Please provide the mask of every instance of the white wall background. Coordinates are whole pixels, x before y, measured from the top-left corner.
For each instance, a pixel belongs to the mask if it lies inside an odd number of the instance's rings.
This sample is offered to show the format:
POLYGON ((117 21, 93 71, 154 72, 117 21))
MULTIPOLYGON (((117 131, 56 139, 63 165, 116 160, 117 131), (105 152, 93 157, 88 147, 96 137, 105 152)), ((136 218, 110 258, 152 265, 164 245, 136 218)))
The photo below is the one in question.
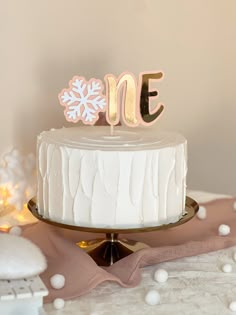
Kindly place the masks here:
POLYGON ((166 111, 158 125, 162 128, 183 132, 189 142, 189 163, 188 186, 197 189, 236 194, 236 52, 236 0, 230 0, 71 0, 0 0, 0 154, 15 145, 26 152, 34 151, 36 136, 40 131, 66 125, 61 107, 58 103, 57 94, 75 74, 83 75, 87 78, 93 77, 102 78, 108 72, 118 75, 126 69, 136 74, 142 71, 156 69, 165 71, 165 78, 159 86, 160 98, 166 105, 166 111))

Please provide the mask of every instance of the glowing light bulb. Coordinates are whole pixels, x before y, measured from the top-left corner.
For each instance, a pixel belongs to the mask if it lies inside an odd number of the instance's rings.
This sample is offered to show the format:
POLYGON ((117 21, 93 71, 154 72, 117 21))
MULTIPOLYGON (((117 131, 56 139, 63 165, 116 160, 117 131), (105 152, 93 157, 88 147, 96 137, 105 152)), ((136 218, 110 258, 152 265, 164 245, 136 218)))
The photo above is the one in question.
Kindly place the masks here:
POLYGON ((6 224, 2 225, 1 224, 0 229, 1 231, 8 232, 8 231, 10 227, 10 225, 6 224))
POLYGON ((3 206, 4 208, 8 206, 9 204, 8 200, 11 196, 10 192, 9 191, 6 187, 0 187, 0 206, 3 206))

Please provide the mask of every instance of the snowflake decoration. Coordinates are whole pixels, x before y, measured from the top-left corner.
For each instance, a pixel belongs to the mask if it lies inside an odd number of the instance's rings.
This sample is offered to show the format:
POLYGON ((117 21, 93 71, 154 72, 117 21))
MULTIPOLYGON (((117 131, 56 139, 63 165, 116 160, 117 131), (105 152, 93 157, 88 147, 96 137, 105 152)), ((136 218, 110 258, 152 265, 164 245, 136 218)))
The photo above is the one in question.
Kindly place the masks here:
POLYGON ((99 116, 98 117, 99 112, 105 111, 106 107, 106 96, 102 94, 104 87, 101 81, 93 78, 88 81, 88 82, 82 77, 75 76, 69 83, 69 89, 63 89, 59 95, 59 100, 61 105, 66 107, 64 113, 67 120, 75 123, 82 119, 83 123, 92 125, 98 120, 99 116))

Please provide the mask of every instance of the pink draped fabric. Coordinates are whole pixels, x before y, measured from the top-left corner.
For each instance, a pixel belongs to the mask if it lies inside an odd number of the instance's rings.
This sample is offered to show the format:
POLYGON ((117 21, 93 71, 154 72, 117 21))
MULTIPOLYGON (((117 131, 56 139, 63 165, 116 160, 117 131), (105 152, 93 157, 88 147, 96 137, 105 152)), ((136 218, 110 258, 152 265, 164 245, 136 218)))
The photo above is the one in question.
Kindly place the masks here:
POLYGON ((215 201, 204 205, 207 210, 207 219, 201 221, 196 217, 186 224, 167 230, 152 232, 124 235, 120 235, 120 238, 128 238, 146 243, 151 247, 141 250, 128 256, 109 267, 103 268, 98 266, 88 255, 74 244, 79 241, 103 237, 103 235, 67 230, 48 225, 41 222, 25 227, 23 232, 23 236, 31 240, 40 247, 47 259, 48 263, 48 268, 41 276, 49 291, 49 295, 44 302, 50 302, 55 298, 72 299, 85 294, 104 281, 114 281, 124 287, 132 287, 138 285, 141 279, 142 268, 148 265, 157 264, 164 261, 172 260, 183 257, 196 255, 229 247, 236 245, 236 212, 233 208, 234 198, 215 201), (60 290, 53 289, 50 285, 49 278, 55 274, 63 274, 66 278, 66 284, 64 288, 60 290), (218 236, 218 228, 220 224, 228 224, 231 228, 231 233, 227 236, 218 236))

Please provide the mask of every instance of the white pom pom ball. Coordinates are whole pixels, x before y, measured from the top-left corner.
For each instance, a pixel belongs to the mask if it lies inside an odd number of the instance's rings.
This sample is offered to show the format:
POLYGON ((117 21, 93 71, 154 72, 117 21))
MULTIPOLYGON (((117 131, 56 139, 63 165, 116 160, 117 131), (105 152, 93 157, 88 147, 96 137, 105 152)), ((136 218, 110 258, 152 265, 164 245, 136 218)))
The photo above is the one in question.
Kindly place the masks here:
POLYGON ((65 301, 64 300, 60 298, 56 298, 53 302, 53 305, 56 310, 58 310, 63 309, 65 305, 65 301))
POLYGON ((229 306, 229 309, 234 312, 236 312, 236 301, 232 301, 229 306))
POLYGON ((50 279, 50 282, 51 286, 55 289, 62 289, 64 287, 65 283, 65 277, 63 275, 59 274, 57 274, 53 275, 50 279))
POLYGON ((207 215, 206 210, 206 208, 202 206, 200 206, 198 211, 197 214, 198 219, 202 220, 206 219, 207 215))
POLYGON ((228 225, 222 224, 221 224, 218 229, 218 232, 220 236, 226 236, 230 234, 230 227, 228 225))
POLYGON ((160 296, 158 292, 155 290, 152 290, 148 291, 148 292, 145 297, 145 302, 149 305, 153 306, 159 304, 160 300, 160 296))
POLYGON ((22 234, 22 230, 21 227, 17 226, 13 226, 11 229, 10 227, 9 234, 17 236, 20 236, 22 234))
POLYGON ((228 273, 232 272, 232 265, 230 264, 224 264, 222 267, 222 271, 226 273, 228 273))
POLYGON ((156 282, 157 281, 159 283, 165 283, 168 279, 168 272, 166 270, 162 269, 157 269, 154 274, 154 278, 156 282))

